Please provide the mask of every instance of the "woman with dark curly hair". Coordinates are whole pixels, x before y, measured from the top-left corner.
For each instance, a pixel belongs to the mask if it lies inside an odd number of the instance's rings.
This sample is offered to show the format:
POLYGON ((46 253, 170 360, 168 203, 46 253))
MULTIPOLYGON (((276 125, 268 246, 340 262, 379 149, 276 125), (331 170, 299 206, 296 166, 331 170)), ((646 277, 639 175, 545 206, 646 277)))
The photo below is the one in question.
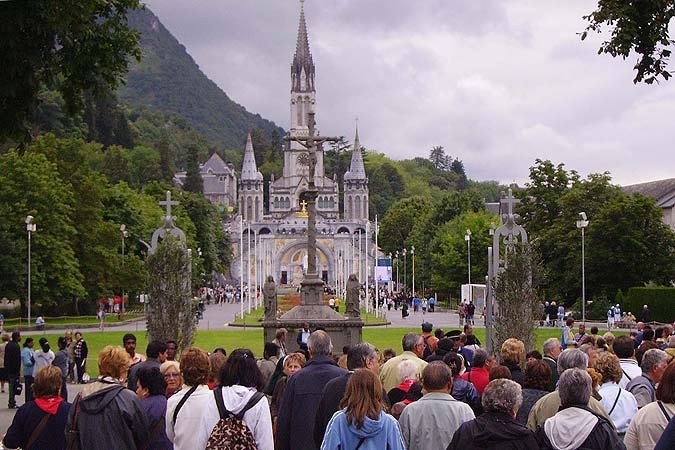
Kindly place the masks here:
POLYGON ((165 417, 167 406, 167 399, 165 395, 167 383, 159 368, 155 367, 143 367, 138 370, 136 382, 136 392, 140 399, 149 423, 150 437, 146 450, 172 450, 173 446, 166 435, 165 424, 165 417))
POLYGON ((526 425, 529 413, 533 405, 542 397, 548 393, 547 388, 550 382, 551 372, 550 368, 546 363, 541 360, 534 359, 527 362, 525 370, 522 393, 522 404, 519 409, 516 418, 516 422, 526 425))
POLYGON ((203 422, 203 427, 210 432, 222 417, 221 412, 223 408, 235 415, 243 414, 242 418, 250 430, 257 445, 258 450, 273 450, 274 444, 272 430, 272 424, 269 405, 263 393, 264 380, 253 354, 250 349, 235 349, 229 356, 220 372, 219 386, 214 389, 211 400, 207 406, 203 422))

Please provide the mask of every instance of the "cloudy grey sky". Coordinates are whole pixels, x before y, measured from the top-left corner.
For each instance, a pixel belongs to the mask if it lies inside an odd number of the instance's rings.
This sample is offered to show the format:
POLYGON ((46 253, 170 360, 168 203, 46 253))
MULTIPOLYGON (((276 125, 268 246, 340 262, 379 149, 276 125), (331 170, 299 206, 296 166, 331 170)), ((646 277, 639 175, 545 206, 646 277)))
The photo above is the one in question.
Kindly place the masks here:
MULTIPOLYGON (((632 85, 634 58, 624 61, 597 54, 600 38, 593 37, 581 43, 577 34, 584 29, 583 14, 588 14, 597 2, 580 0, 417 0, 306 0, 305 7, 311 48, 317 71, 317 121, 322 132, 353 138, 354 118, 358 117, 362 145, 397 159, 428 155, 431 146, 442 145, 450 155, 462 158, 470 179, 525 182, 536 157, 563 163, 583 174, 609 170, 617 183, 628 184, 675 176, 675 152, 670 148, 675 140, 675 81, 650 86, 632 85)), ((298 0, 151 0, 146 3, 185 47, 203 71, 235 101, 286 128, 289 122, 290 63, 295 45, 299 10, 298 0)))

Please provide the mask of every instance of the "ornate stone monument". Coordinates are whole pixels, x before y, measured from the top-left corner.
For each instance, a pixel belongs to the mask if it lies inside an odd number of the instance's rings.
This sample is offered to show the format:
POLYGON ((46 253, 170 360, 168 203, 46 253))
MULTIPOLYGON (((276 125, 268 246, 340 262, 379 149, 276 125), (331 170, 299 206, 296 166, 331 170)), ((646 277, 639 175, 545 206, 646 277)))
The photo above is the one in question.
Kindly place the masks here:
POLYGON ((297 350, 296 338, 297 332, 305 322, 309 323, 311 329, 321 328, 330 334, 335 349, 340 349, 346 345, 354 345, 361 342, 363 322, 358 311, 358 302, 356 308, 352 307, 351 315, 344 317, 323 302, 323 292, 324 282, 319 276, 317 269, 316 218, 316 200, 318 193, 315 182, 315 171, 317 146, 325 142, 336 142, 338 138, 315 135, 315 113, 311 110, 308 114, 308 136, 287 137, 286 139, 302 142, 308 150, 309 158, 308 186, 304 194, 306 200, 307 222, 307 269, 301 284, 301 304, 293 308, 279 318, 271 321, 267 315, 263 324, 265 342, 271 342, 275 337, 276 328, 285 327, 290 331, 286 341, 287 348, 291 351, 297 350))

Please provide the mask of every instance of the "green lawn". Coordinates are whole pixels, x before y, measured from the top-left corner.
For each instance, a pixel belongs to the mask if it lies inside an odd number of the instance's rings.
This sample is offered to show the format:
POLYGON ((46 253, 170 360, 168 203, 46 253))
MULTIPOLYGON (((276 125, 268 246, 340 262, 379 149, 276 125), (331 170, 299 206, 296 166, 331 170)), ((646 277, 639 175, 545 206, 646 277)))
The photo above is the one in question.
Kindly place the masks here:
MULTIPOLYGON (((83 325, 87 324, 92 325, 98 324, 98 320, 96 316, 65 316, 61 317, 44 317, 47 328, 54 327, 62 328, 69 325, 83 325)), ((126 313, 121 321, 116 314, 107 314, 105 320, 105 324, 116 323, 142 317, 145 315, 141 313, 126 313)), ((13 318, 4 320, 4 327, 8 328, 16 326, 26 323, 26 318, 13 318)), ((35 326, 34 317, 31 320, 31 326, 35 326)))
MULTIPOLYGON (((223 347, 229 352, 237 348, 250 348, 256 356, 261 356, 263 348, 263 329, 248 329, 235 328, 226 330, 214 331, 197 331, 195 345, 208 351, 212 351, 218 347, 223 347)), ((363 337, 365 342, 373 343, 380 351, 391 347, 399 354, 401 350, 401 339, 406 332, 419 332, 420 328, 372 328, 368 327, 363 329, 363 337)), ((89 332, 83 329, 83 335, 88 344, 89 351, 88 368, 90 375, 95 376, 99 373, 96 364, 96 358, 99 351, 106 345, 122 345, 122 337, 126 332, 121 331, 105 332, 89 332)), ((541 352, 544 341, 551 337, 560 337, 560 330, 556 328, 542 328, 537 330, 536 347, 541 352)), ((147 343, 146 332, 135 332, 138 341, 137 349, 144 354, 147 343)), ((476 328, 474 333, 483 343, 485 339, 485 330, 476 328)), ((56 347, 56 335, 45 334, 52 346, 56 347)), ((619 332, 618 334, 625 334, 625 332, 619 332)))

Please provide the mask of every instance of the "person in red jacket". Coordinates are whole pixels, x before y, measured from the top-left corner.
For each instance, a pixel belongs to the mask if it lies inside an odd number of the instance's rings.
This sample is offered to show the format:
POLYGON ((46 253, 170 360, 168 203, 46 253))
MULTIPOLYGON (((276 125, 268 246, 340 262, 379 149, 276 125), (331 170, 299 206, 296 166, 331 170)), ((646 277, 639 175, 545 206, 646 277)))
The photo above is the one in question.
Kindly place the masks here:
POLYGON ((491 367, 496 362, 494 357, 490 358, 485 350, 479 349, 475 351, 473 358, 473 365, 471 371, 463 373, 460 377, 462 379, 471 382, 475 387, 479 395, 481 395, 489 382, 489 371, 491 367))

